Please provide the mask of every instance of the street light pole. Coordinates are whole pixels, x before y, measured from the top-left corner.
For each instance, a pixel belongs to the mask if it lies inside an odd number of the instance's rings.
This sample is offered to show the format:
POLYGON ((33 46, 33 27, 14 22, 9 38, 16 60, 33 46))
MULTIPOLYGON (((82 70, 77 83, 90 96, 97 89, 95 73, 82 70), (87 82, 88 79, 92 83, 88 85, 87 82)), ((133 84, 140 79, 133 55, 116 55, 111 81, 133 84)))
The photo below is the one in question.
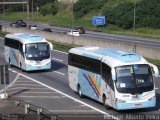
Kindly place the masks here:
POLYGON ((73 22, 74 18, 74 10, 73 6, 74 8, 73 0, 72 1, 72 44, 74 44, 74 39, 73 30, 73 26, 74 20, 73 22))
POLYGON ((32 22, 33 20, 33 0, 32 1, 32 22))
POLYGON ((136 52, 136 48, 135 39, 135 33, 136 21, 136 0, 134 0, 134 20, 133 27, 134 35, 133 48, 133 52, 136 52))
MULTIPOLYGON (((6 17, 5 8, 5 4, 3 4, 3 12, 4 20, 4 24, 5 26, 6 17)), ((4 27, 5 28, 4 31, 6 31, 6 28, 4 27)))

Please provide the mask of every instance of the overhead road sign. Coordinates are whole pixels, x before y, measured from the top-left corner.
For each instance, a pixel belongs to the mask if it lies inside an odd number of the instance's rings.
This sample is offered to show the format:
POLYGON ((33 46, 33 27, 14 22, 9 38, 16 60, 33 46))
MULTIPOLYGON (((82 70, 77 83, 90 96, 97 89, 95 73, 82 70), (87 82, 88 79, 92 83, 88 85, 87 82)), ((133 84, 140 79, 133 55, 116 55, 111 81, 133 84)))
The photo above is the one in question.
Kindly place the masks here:
POLYGON ((105 16, 93 16, 93 17, 92 21, 93 25, 105 25, 106 24, 106 20, 105 16))

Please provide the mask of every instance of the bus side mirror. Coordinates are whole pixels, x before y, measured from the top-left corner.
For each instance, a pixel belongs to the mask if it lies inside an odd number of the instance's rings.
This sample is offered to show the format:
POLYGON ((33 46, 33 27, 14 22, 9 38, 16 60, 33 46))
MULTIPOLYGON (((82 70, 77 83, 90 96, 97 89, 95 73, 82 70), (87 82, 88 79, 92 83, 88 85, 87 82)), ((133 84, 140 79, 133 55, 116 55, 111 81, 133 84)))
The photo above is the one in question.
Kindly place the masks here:
POLYGON ((23 45, 23 51, 25 54, 25 45, 23 45))
POLYGON ((152 64, 150 64, 151 67, 153 71, 153 74, 156 78, 159 77, 159 72, 158 67, 152 64))
POLYGON ((115 81, 116 81, 116 73, 115 69, 112 69, 111 73, 112 71, 112 80, 115 81))
POLYGON ((52 43, 48 42, 50 47, 50 50, 53 50, 53 46, 52 43))

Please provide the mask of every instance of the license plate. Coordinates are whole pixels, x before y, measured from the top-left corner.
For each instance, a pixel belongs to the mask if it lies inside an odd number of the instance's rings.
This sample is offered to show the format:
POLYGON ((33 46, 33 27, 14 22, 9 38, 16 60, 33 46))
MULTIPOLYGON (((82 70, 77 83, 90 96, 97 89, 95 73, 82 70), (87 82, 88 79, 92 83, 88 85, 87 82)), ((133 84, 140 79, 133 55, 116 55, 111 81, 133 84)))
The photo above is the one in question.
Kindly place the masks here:
POLYGON ((39 69, 42 67, 37 67, 39 69))
POLYGON ((135 104, 136 108, 137 107, 143 106, 140 104, 135 104))

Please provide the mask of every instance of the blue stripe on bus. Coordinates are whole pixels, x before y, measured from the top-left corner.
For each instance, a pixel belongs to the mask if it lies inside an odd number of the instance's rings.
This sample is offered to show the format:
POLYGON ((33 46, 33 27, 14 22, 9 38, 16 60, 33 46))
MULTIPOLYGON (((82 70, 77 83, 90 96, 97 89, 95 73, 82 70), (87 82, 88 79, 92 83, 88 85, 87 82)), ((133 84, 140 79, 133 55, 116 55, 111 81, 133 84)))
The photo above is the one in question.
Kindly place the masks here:
POLYGON ((13 49, 9 49, 9 56, 11 57, 9 57, 12 64, 18 66, 18 63, 13 53, 15 51, 13 49))
POLYGON ((91 82, 87 76, 88 75, 84 74, 83 75, 87 80, 89 84, 96 95, 98 99, 99 97, 99 96, 97 92, 93 86, 91 82))

